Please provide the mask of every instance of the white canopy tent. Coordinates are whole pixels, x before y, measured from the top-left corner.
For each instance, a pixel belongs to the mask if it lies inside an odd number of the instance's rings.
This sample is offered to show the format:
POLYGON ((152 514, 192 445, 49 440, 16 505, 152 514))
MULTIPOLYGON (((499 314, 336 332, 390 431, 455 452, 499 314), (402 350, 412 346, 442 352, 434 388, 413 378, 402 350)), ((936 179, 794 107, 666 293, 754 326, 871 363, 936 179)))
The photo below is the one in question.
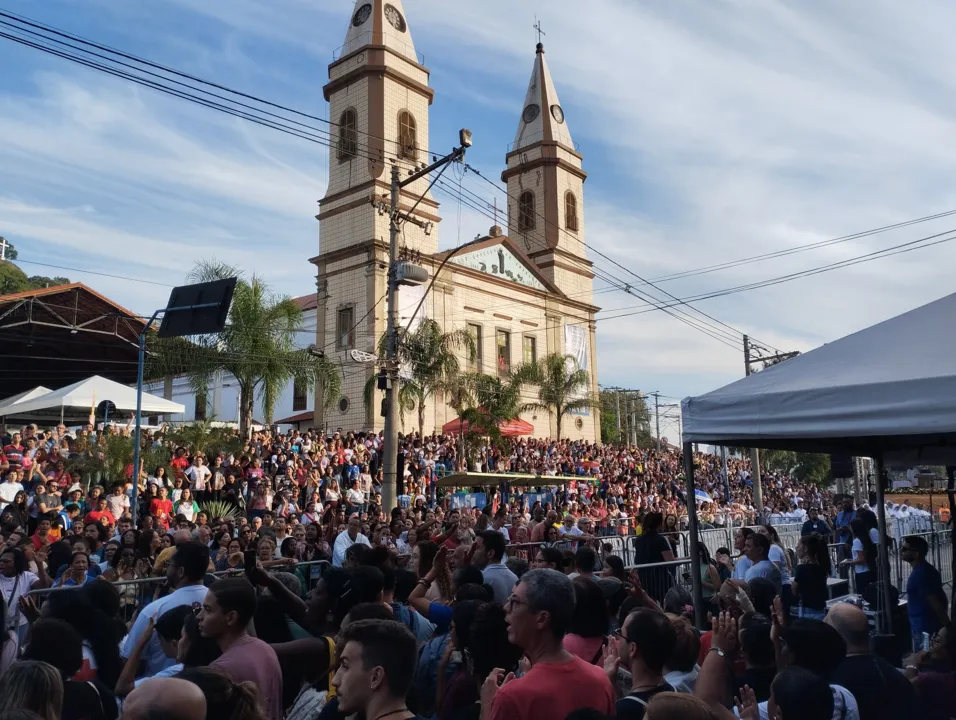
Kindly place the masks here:
MULTIPOLYGON (((11 420, 45 422, 78 421, 85 422, 98 403, 108 399, 115 405, 117 412, 136 412, 136 389, 99 376, 93 376, 72 385, 13 403, 0 409, 0 414, 11 420)), ((185 406, 154 395, 143 393, 141 409, 144 414, 171 415, 184 413, 185 406)))
MULTIPOLYGON (((694 492, 693 443, 852 454, 877 459, 877 504, 881 538, 885 536, 884 469, 886 462, 956 463, 956 293, 828 344, 706 394, 682 400, 682 420, 686 477, 689 494, 694 492)), ((882 592, 885 626, 889 630, 890 587, 886 581, 882 592)), ((696 544, 696 507, 689 505, 692 545, 696 544)), ((882 577, 889 578, 888 554, 881 552, 882 577)), ((699 585, 695 576, 695 598, 699 585)))
POLYGON ((50 389, 43 386, 38 386, 33 389, 16 394, 0 400, 0 418, 4 415, 4 409, 16 403, 34 399, 43 395, 50 393, 50 389))
POLYGON ((844 453, 940 464, 956 460, 956 293, 828 344, 706 394, 682 401, 684 442, 844 453))

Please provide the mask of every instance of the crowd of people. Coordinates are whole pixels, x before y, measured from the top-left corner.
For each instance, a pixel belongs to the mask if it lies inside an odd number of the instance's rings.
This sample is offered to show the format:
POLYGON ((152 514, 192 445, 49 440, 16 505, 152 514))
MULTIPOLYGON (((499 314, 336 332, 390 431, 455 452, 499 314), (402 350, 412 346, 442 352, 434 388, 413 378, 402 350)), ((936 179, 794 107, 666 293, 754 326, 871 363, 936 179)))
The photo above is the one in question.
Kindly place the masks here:
MULTIPOLYGON (((618 717, 657 720, 732 717, 821 720, 828 718, 953 717, 954 655, 943 588, 921 537, 899 537, 901 556, 912 565, 909 622, 918 649, 903 673, 870 651, 867 617, 855 604, 826 608, 831 541, 846 543, 845 569, 863 590, 875 575, 875 517, 868 507, 837 509, 829 492, 778 473, 763 473, 766 525, 736 529, 733 546, 699 558, 704 598, 713 623, 703 634, 694 625, 694 601, 671 567, 686 506, 679 452, 566 441, 524 439, 484 447, 462 463, 454 437, 403 437, 400 506, 382 507, 382 436, 348 432, 256 432, 237 454, 171 446, 164 432, 145 434, 146 448, 169 448, 170 462, 118 478, 84 478, 75 459, 104 450, 106 430, 84 427, 74 433, 61 425, 46 432, 29 425, 0 439, 0 615, 6 620, 0 650, 0 715, 29 710, 45 720, 155 717, 255 720, 458 718, 618 717), (489 488, 482 507, 459 507, 461 495, 437 486, 436 478, 462 469, 561 476, 551 488, 489 488), (794 556, 781 545, 774 521, 803 524, 794 556), (609 538, 630 535, 635 565, 664 564, 630 571, 609 538)), ((749 461, 715 456, 695 453, 696 481, 713 500, 700 507, 703 523, 734 528, 756 521, 749 461)))

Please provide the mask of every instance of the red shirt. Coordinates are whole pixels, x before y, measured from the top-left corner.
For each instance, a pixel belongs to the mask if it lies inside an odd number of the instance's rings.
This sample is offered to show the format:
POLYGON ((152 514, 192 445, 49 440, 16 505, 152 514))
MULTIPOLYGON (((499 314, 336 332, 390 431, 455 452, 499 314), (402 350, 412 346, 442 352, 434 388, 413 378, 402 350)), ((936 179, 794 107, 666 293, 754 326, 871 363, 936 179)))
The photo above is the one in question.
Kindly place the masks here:
POLYGON ((94 510, 87 514, 86 518, 87 520, 101 524, 101 519, 104 517, 108 518, 110 525, 115 525, 116 521, 110 510, 94 510))
POLYGON ((592 665, 576 656, 566 663, 537 663, 524 677, 513 680, 499 689, 495 696, 492 706, 490 720, 535 720, 539 718, 563 718, 576 709, 591 708, 611 717, 615 714, 614 690, 603 668, 592 665))
POLYGON ((150 503, 149 508, 149 513, 157 518, 158 522, 167 530, 169 527, 169 518, 173 511, 173 506, 171 500, 167 499, 154 498, 150 503))

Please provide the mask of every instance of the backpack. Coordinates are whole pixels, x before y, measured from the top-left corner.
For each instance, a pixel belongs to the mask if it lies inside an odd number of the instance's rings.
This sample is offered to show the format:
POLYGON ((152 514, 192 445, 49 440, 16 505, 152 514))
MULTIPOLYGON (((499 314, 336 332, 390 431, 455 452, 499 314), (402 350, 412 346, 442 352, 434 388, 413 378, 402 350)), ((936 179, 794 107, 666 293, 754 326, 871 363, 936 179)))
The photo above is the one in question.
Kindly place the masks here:
MULTIPOLYGON (((415 673, 414 686, 419 702, 418 713, 424 717, 430 717, 436 713, 435 700, 438 683, 438 671, 440 662, 450 638, 450 634, 446 633, 430 640, 423 645, 419 653, 419 660, 415 673)), ((450 662, 446 669, 446 682, 458 670, 459 663, 450 662)))

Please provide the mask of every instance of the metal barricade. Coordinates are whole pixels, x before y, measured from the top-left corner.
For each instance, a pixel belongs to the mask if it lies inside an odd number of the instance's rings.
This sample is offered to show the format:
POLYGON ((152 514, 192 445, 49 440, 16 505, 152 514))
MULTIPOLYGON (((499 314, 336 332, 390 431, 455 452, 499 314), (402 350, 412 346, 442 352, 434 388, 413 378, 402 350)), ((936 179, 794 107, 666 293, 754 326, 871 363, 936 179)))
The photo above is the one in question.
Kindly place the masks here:
POLYGON ((631 565, 632 549, 634 538, 629 536, 608 536, 600 538, 601 548, 600 554, 602 558, 611 555, 615 555, 621 559, 625 566, 631 565))
MULTIPOLYGON (((508 558, 515 558, 525 560, 532 564, 536 557, 539 548, 546 544, 543 542, 530 542, 528 543, 521 543, 511 544, 506 546, 506 554, 508 558)), ((560 542, 554 545, 562 550, 565 548, 560 548, 560 542)))
POLYGON ((692 594, 692 573, 697 564, 692 564, 690 559, 682 559, 666 562, 628 566, 626 571, 637 570, 643 588, 647 594, 659 603, 663 603, 664 596, 673 587, 678 586, 692 594))

